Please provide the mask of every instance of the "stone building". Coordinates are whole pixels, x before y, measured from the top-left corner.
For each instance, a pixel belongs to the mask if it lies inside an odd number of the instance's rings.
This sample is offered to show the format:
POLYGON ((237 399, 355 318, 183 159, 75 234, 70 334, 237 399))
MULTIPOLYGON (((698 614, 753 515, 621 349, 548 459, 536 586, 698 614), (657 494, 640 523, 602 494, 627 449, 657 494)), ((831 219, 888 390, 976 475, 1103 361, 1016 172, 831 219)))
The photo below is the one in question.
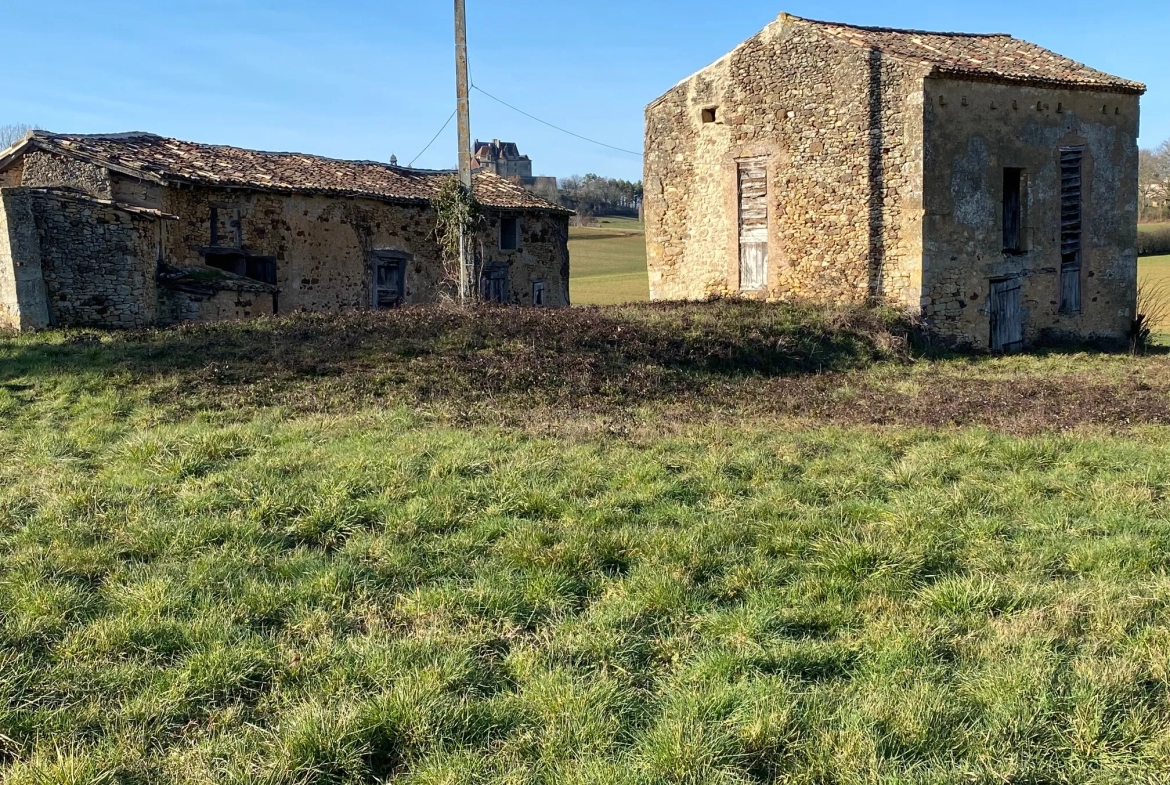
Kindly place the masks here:
POLYGON ((532 160, 529 156, 521 154, 515 142, 502 142, 495 138, 491 143, 476 141, 474 147, 473 165, 476 171, 490 173, 517 183, 528 189, 551 193, 555 193, 557 189, 557 181, 555 177, 534 177, 532 160))
MULTIPOLYGON (((50 326, 134 327, 261 316, 280 312, 373 309, 436 301, 441 295, 445 275, 434 233, 437 217, 431 202, 449 173, 406 169, 375 162, 341 161, 300 154, 271 153, 196 144, 140 133, 98 136, 62 135, 35 132, 0 154, 0 325, 22 329, 50 326)), ((569 304, 568 212, 494 175, 482 173, 475 177, 475 193, 485 215, 485 228, 475 253, 483 298, 506 304, 564 306, 569 304)))
POLYGON ((727 296, 851 303, 879 300, 919 312, 943 343, 1008 352, 1047 338, 1121 341, 1131 326, 1136 304, 1137 143, 1141 84, 1116 78, 1010 36, 927 33, 823 23, 785 15, 719 61, 676 86, 647 108, 645 205, 652 299, 692 299, 727 296))
POLYGON ((531 158, 526 155, 521 155, 517 144, 512 142, 504 142, 496 139, 489 143, 485 143, 476 140, 474 147, 474 163, 479 170, 491 173, 504 178, 516 177, 521 178, 532 178, 533 167, 531 158))

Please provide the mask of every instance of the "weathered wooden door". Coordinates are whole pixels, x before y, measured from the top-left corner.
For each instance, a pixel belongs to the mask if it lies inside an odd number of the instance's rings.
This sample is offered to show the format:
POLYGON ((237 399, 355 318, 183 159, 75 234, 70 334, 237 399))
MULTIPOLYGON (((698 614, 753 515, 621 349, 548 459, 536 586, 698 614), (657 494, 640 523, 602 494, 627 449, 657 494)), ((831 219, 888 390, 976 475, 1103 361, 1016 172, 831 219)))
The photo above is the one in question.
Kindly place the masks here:
POLYGON ((768 205, 767 157, 739 160, 738 168, 740 269, 740 289, 746 291, 766 289, 768 278, 768 205))
POLYGON ((374 291, 373 304, 376 309, 388 309, 395 308, 402 304, 405 298, 404 283, 405 261, 400 259, 378 258, 374 266, 374 291))
POLYGON ((488 303, 505 304, 507 300, 508 276, 508 264, 490 264, 484 267, 481 278, 481 299, 488 303))
POLYGON ((1021 305, 1021 283, 1019 279, 992 281, 990 299, 991 346, 992 351, 1002 353, 1020 351, 1023 347, 1023 319, 1021 305))

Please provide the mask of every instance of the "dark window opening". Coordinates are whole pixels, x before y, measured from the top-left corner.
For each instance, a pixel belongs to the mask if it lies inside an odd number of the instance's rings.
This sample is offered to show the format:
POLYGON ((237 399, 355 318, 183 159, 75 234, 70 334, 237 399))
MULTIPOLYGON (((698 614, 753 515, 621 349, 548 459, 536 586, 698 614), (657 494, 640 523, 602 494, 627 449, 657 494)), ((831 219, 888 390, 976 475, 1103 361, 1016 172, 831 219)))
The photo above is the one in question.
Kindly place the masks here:
POLYGON ((209 253, 205 255, 205 262, 206 266, 225 271, 237 275, 244 275, 245 268, 243 257, 237 254, 221 254, 209 253))
POLYGON ((710 107, 702 110, 702 122, 706 124, 715 123, 717 119, 717 107, 710 107))
POLYGON ((502 218, 500 225, 500 249, 507 251, 514 251, 519 249, 519 219, 515 218, 502 218))
POLYGON ((374 265, 374 281, 373 304, 375 308, 380 310, 397 308, 405 302, 405 295, 404 278, 405 274, 406 260, 397 258, 377 258, 374 265))
POLYGON ((481 299, 488 303, 503 304, 507 303, 508 265, 496 263, 484 267, 481 278, 481 299))
POLYGON ((219 221, 218 208, 212 207, 210 211, 210 240, 209 245, 214 247, 219 245, 219 221))
POLYGON ((1064 314, 1076 314, 1082 311, 1081 294, 1082 244, 1083 226, 1083 163, 1084 147, 1062 148, 1060 152, 1061 176, 1061 239, 1060 312, 1064 314))
POLYGON ((1006 253, 1020 253, 1024 250, 1023 241, 1024 169, 1006 168, 1004 172, 1003 191, 1003 248, 1006 253))
POLYGON ((533 281, 532 288, 532 302, 535 307, 543 307, 545 304, 545 283, 543 280, 533 281))
POLYGON ((205 254, 204 259, 206 266, 272 285, 277 285, 277 261, 275 257, 254 256, 242 253, 221 253, 210 252, 205 254))
POLYGON ((274 257, 265 257, 247 256, 245 259, 245 276, 249 278, 273 285, 277 285, 276 260, 274 257))

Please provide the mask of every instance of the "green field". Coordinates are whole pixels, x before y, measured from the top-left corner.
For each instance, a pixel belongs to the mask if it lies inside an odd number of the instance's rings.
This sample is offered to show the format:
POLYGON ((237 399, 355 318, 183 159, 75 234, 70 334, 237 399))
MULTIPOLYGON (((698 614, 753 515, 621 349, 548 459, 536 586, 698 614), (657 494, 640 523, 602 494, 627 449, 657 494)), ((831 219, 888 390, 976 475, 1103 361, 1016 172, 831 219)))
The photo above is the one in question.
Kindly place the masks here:
POLYGON ((1159 342, 1170 345, 1170 256, 1139 258, 1139 276, 1140 296, 1139 309, 1153 315, 1153 328, 1158 335, 1159 342))
POLYGON ((647 301, 649 297, 644 229, 642 224, 631 219, 615 218, 600 218, 597 227, 573 227, 570 231, 570 252, 572 268, 571 287, 571 300, 576 305, 606 305, 647 301))
POLYGON ((724 303, 551 311, 418 309, 121 334, 70 332, 0 338, 0 780, 9 785, 476 783, 506 784, 1159 783, 1170 768, 1170 372, 1166 357, 1057 353, 1001 358, 913 358, 895 314, 724 303))

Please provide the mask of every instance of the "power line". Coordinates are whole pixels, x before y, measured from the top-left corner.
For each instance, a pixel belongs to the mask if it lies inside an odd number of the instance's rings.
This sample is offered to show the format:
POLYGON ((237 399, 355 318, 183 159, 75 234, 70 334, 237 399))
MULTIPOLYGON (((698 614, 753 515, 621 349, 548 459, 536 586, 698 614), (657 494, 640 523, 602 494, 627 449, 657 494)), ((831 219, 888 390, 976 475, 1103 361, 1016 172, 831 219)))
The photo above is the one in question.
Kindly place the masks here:
POLYGON ((423 150, 409 163, 407 168, 413 168, 414 163, 425 154, 438 139, 450 124, 457 114, 457 110, 452 113, 439 131, 423 150))
POLYGON ((518 113, 549 127, 566 134, 596 145, 643 158, 643 154, 604 143, 573 132, 537 117, 518 108, 489 93, 473 83, 472 88, 489 98, 518 113))

